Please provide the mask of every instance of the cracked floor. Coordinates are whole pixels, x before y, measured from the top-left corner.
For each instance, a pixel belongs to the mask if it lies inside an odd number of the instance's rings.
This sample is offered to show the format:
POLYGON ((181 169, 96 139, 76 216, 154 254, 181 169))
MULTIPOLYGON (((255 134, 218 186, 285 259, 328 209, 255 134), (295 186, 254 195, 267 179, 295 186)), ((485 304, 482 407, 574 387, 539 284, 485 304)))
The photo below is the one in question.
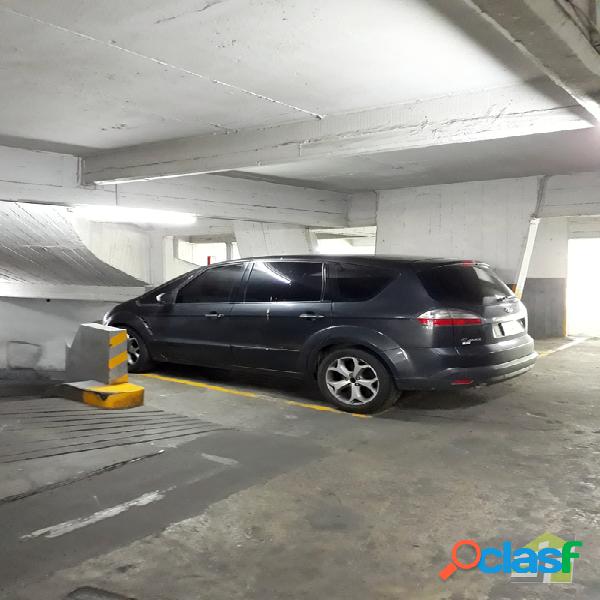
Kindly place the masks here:
MULTIPOLYGON (((107 597, 80 590, 89 587, 140 600, 303 598, 384 599, 409 598, 450 600, 599 598, 600 582, 596 566, 600 556, 600 478, 599 341, 591 340, 543 357, 532 374, 488 388, 441 394, 409 394, 386 413, 367 419, 322 410, 315 391, 296 382, 176 368, 160 371, 166 379, 138 377, 147 390, 146 409, 211 425, 176 445, 156 439, 139 444, 155 453, 144 460, 127 460, 119 467, 0 504, 0 520, 4 532, 0 563, 3 597, 11 600, 63 598, 79 588, 80 598, 107 597), (584 541, 572 584, 518 584, 506 576, 461 571, 443 584, 436 575, 447 562, 454 541, 470 537, 487 546, 510 540, 521 546, 546 531, 584 541), (243 395, 173 381, 193 381, 249 394, 243 395)), ((551 351, 559 342, 547 342, 538 349, 551 351)), ((2 486, 13 480, 7 471, 2 471, 2 486)), ((34 490, 42 470, 29 480, 34 490)), ((24 468, 25 461, 16 461, 11 469, 24 468)), ((56 456, 41 459, 56 465, 56 456)))

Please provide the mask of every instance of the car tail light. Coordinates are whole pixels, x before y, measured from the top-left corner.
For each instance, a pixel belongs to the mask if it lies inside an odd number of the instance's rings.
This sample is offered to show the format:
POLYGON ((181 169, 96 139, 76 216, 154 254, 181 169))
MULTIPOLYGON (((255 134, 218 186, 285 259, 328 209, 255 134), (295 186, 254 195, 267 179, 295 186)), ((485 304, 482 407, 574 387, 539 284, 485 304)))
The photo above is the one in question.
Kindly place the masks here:
POLYGON ((452 385, 470 385, 474 383, 474 380, 472 379, 457 379, 452 381, 452 385))
POLYGON ((473 313, 450 309, 436 309, 424 313, 416 318, 423 326, 430 328, 448 326, 458 326, 481 325, 483 321, 481 317, 473 313))

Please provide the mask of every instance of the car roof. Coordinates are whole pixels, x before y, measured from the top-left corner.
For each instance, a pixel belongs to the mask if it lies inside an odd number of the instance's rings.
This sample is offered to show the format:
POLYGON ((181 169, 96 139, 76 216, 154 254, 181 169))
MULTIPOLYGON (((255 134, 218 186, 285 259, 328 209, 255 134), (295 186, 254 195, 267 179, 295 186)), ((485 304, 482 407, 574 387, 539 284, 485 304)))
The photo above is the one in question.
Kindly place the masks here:
MULTIPOLYGON (((424 264, 422 263, 436 265, 463 262, 462 259, 415 256, 383 255, 336 254, 299 254, 297 255, 276 255, 249 257, 225 262, 232 263, 245 261, 292 260, 321 261, 326 260, 337 261, 341 260, 350 262, 366 264, 424 264)), ((224 262, 216 263, 217 264, 224 264, 224 262)))

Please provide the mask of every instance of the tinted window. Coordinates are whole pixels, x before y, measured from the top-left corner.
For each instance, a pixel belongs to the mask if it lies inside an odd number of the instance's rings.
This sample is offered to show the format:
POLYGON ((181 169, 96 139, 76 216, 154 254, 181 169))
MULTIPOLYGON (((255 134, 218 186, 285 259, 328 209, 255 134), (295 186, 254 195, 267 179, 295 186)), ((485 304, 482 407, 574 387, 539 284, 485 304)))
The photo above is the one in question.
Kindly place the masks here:
POLYGON ((211 268, 204 272, 194 279, 180 290, 177 299, 177 303, 214 302, 228 302, 235 286, 241 279, 244 268, 244 264, 237 264, 211 268))
POLYGON ((138 301, 143 304, 157 304, 156 296, 169 291, 181 284, 184 280, 192 276, 192 272, 188 272, 169 281, 153 289, 139 297, 138 301))
POLYGON ((429 295, 436 300, 446 303, 459 302, 474 304, 481 304, 486 297, 497 297, 512 295, 511 291, 495 274, 490 268, 478 265, 472 266, 452 265, 433 268, 420 272, 419 276, 429 295))
POLYGON ((322 280, 322 263, 318 262, 255 262, 248 281, 245 297, 246 302, 308 301, 317 301, 321 300, 322 280))
POLYGON ((363 301, 372 298, 379 293, 397 276, 397 272, 379 267, 346 263, 333 263, 328 268, 328 282, 331 282, 330 291, 333 301, 363 301))

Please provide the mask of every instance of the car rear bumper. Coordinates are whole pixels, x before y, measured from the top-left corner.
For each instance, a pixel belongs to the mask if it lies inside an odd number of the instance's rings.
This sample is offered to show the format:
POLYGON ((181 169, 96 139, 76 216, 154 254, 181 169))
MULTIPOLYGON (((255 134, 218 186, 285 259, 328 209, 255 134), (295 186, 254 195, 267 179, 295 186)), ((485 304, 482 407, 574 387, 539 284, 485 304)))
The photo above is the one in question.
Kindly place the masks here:
POLYGON ((532 369, 538 358, 537 352, 533 351, 525 355, 507 362, 477 366, 443 368, 425 377, 415 376, 407 377, 397 374, 395 380, 399 389, 408 389, 431 390, 481 386, 497 383, 522 375, 532 369))

